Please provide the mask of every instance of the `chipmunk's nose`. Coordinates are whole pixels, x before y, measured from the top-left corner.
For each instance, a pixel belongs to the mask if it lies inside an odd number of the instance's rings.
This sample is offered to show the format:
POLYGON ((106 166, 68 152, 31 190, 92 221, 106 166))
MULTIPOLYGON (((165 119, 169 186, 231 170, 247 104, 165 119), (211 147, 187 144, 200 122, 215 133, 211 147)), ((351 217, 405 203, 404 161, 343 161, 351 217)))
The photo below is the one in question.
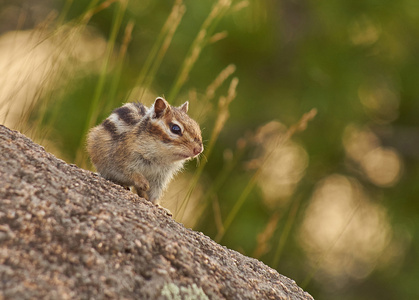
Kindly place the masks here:
POLYGON ((194 147, 193 152, 195 156, 199 154, 203 151, 203 147, 202 143, 199 143, 198 145, 194 147))

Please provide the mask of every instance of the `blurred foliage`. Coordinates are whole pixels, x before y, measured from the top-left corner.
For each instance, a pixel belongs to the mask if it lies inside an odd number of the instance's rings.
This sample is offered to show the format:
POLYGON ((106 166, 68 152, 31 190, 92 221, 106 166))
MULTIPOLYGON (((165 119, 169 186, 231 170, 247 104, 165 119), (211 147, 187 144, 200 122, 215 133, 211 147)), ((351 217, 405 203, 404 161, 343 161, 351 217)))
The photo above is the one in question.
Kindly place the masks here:
MULTIPOLYGON (((116 107, 129 100, 142 100, 149 106, 157 95, 174 96, 169 102, 180 104, 186 99, 191 100, 191 115, 200 121, 205 141, 209 141, 214 131, 220 98, 227 95, 231 79, 226 80, 205 107, 199 106, 206 98, 207 88, 224 68, 231 64, 235 65, 234 77, 238 78, 237 95, 228 108, 230 115, 218 136, 208 160, 201 158, 202 169, 189 162, 187 170, 199 180, 195 190, 201 193, 195 204, 189 203, 200 217, 192 226, 229 247, 258 258, 294 280, 317 299, 413 299, 419 297, 416 281, 419 276, 418 260, 419 128, 417 119, 419 91, 417 84, 419 69, 419 2, 411 0, 389 1, 368 0, 344 2, 273 0, 224 1, 228 7, 209 27, 206 38, 215 34, 213 43, 206 40, 185 82, 176 94, 175 83, 201 27, 217 1, 175 1, 185 9, 164 56, 141 99, 135 98, 138 78, 175 4, 171 1, 70 1, 0 1, 0 31, 4 36, 13 30, 34 30, 31 36, 41 36, 47 41, 62 36, 69 42, 55 41, 55 50, 68 58, 63 71, 51 72, 53 80, 32 94, 38 101, 20 104, 30 108, 29 116, 14 125, 45 145, 59 157, 89 168, 83 152, 84 138, 90 120, 96 125, 116 107), (285 138, 294 124, 313 107, 319 112, 303 132, 285 138), (229 227, 222 228, 241 196, 243 201, 229 227), (85 26, 88 34, 78 35, 85 26)), ((7 122, 16 93, 2 98, 1 122, 7 122)), ((10 65, 9 52, 2 51, 9 44, 2 42, 0 57, 10 65)), ((186 179, 182 189, 192 188, 193 179, 186 179)), ((10 77, 0 77, 2 81, 10 84, 10 77)))

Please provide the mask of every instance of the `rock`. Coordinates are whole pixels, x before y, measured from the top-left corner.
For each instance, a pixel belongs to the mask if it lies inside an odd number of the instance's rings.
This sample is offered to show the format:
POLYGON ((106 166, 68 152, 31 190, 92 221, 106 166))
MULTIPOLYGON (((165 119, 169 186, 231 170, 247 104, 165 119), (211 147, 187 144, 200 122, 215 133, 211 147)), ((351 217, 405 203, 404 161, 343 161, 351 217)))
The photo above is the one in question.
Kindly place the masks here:
POLYGON ((220 245, 201 233, 193 231, 176 222, 163 210, 132 193, 90 172, 68 164, 46 152, 43 148, 21 134, 0 125, 0 299, 211 299, 314 299, 297 286, 293 280, 281 275, 258 260, 247 257, 220 245))

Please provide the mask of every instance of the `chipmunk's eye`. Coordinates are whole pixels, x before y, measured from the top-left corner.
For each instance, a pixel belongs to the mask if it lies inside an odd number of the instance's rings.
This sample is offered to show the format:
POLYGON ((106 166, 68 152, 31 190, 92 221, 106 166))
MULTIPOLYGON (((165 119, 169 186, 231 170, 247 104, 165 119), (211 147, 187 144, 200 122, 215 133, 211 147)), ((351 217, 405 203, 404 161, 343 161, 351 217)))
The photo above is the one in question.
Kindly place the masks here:
POLYGON ((170 129, 172 133, 179 135, 181 135, 181 130, 180 126, 179 126, 176 124, 170 124, 170 129))

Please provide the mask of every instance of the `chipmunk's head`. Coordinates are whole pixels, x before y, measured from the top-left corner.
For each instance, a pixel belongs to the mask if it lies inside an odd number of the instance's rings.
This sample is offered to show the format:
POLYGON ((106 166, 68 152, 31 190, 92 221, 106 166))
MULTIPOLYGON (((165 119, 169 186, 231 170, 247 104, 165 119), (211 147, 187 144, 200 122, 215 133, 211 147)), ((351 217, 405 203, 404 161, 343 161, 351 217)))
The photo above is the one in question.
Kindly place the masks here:
POLYGON ((170 151, 169 155, 173 161, 180 161, 194 158, 203 152, 203 146, 200 128, 197 122, 192 119, 187 113, 188 109, 188 101, 178 107, 171 106, 165 99, 158 97, 150 109, 152 127, 149 129, 155 132, 153 133, 158 135, 162 145, 170 151))

